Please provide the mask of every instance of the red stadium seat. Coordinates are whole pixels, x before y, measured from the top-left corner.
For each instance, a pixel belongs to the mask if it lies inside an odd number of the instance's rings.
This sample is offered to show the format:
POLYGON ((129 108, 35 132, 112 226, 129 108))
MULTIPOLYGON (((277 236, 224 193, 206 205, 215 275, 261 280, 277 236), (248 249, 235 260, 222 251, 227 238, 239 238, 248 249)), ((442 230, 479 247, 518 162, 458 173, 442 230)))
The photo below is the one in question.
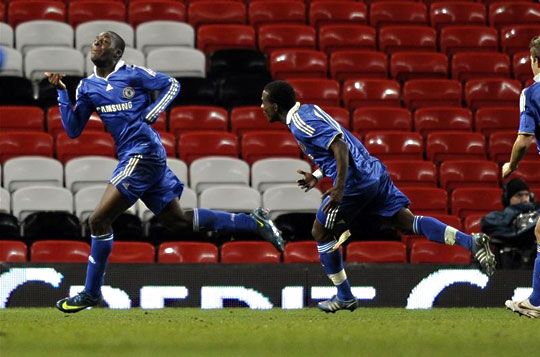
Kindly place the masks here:
POLYGON ((401 91, 399 83, 393 80, 379 79, 352 79, 344 81, 342 88, 342 97, 344 106, 350 110, 353 110, 361 106, 383 106, 400 107, 401 91))
POLYGON ((183 132, 194 130, 222 130, 226 131, 228 127, 228 113, 224 108, 209 106, 178 106, 171 109, 169 122, 170 132, 171 132, 178 136, 183 132))
POLYGON ((403 99, 406 106, 411 110, 417 109, 422 107, 445 106, 443 107, 452 106, 460 107, 462 100, 462 86, 458 81, 445 79, 416 79, 407 81, 403 87, 403 99))
POLYGON ((259 106, 247 106, 241 107, 233 108, 231 112, 231 132, 240 135, 248 131, 259 130, 287 130, 287 128, 280 123, 269 123, 262 110, 259 106))
POLYGON ((410 161, 402 161, 387 160, 384 163, 392 179, 398 188, 413 187, 437 187, 437 174, 436 167, 433 162, 429 161, 412 160, 410 161))
POLYGON ((231 133, 219 131, 194 131, 192 132, 181 133, 178 139, 177 151, 179 152, 179 157, 188 165, 194 160, 206 156, 224 156, 237 158, 239 153, 237 136, 231 133))
POLYGON ((322 78, 326 78, 328 67, 326 54, 322 52, 308 49, 283 49, 281 50, 274 50, 270 56, 269 65, 271 74, 274 79, 299 78, 313 77, 322 78))
POLYGON ((236 241, 234 242, 227 242, 222 245, 221 250, 221 262, 228 264, 238 264, 261 263, 280 263, 280 253, 269 242, 257 241, 236 241))
POLYGON ((530 79, 533 75, 531 70, 530 55, 530 51, 524 51, 518 52, 513 54, 512 59, 512 70, 514 78, 523 82, 530 79))
POLYGON ((321 106, 339 106, 340 102, 340 86, 338 82, 332 79, 306 78, 298 78, 287 81, 295 89, 298 102, 314 104, 321 106))
POLYGON ((475 159, 482 160, 486 159, 486 149, 484 135, 474 132, 452 131, 446 132, 436 132, 428 134, 426 144, 426 152, 427 158, 437 163, 448 160, 470 160, 475 159))
POLYGON ((519 107, 487 107, 478 109, 475 114, 475 129, 488 137, 492 132, 517 130, 519 126, 519 107))
POLYGON ((420 240, 415 242, 412 246, 410 254, 410 262, 414 264, 428 263, 431 264, 455 264, 466 265, 471 263, 471 253, 463 247, 456 245, 450 246, 434 242, 420 240))
POLYGON ((291 48, 294 49, 315 49, 316 43, 316 33, 314 28, 306 25, 282 24, 268 24, 260 27, 258 31, 258 47, 260 51, 269 54, 274 50, 279 49, 291 48))
POLYGON ((353 112, 352 121, 352 127, 354 131, 363 134, 370 131, 374 131, 383 130, 387 131, 391 130, 402 131, 410 131, 412 128, 412 123, 411 114, 408 110, 403 108, 383 107, 359 107, 353 112))
POLYGON ((457 188, 452 192, 451 199, 451 213, 463 218, 473 213, 484 214, 493 211, 502 210, 501 197, 501 189, 497 188, 473 188, 457 188))
POLYGON ((392 78, 402 82, 410 79, 421 78, 448 78, 448 60, 447 56, 441 53, 417 52, 401 52, 399 53, 395 53, 391 56, 390 65, 390 73, 392 78))
POLYGON ((201 2, 189 3, 187 10, 187 15, 188 23, 195 28, 207 24, 246 24, 246 10, 245 5, 239 2, 231 1, 210 1, 208 2, 201 2))
POLYGON ((482 213, 480 214, 471 214, 465 217, 463 221, 464 221, 464 231, 467 233, 474 233, 481 232, 481 219, 486 215, 482 213))
POLYGON ((322 109, 328 114, 337 122, 342 126, 348 130, 352 129, 351 128, 350 118, 350 114, 348 110, 346 108, 340 107, 336 107, 324 106, 322 109))
POLYGON ((126 12, 125 5, 121 2, 113 2, 105 0, 87 0, 83 1, 75 1, 69 3, 68 19, 68 23, 75 28, 79 24, 89 21, 100 20, 110 20, 114 21, 125 22, 126 16, 126 12))
POLYGON ((405 187, 400 190, 408 197, 411 202, 410 208, 414 214, 419 215, 441 214, 446 215, 448 212, 448 196, 447 191, 441 188, 431 187, 405 187))
POLYGON ((363 263, 406 263, 407 259, 406 248, 404 244, 400 242, 390 241, 365 241, 361 242, 352 242, 347 245, 345 259, 348 262, 363 263))
POLYGON ((273 23, 272 24, 282 23, 287 24, 306 24, 306 11, 304 3, 302 2, 290 0, 277 0, 279 1, 266 2, 262 1, 250 2, 248 9, 248 15, 249 23, 256 28, 262 25, 273 23))
POLYGON ((30 249, 30 254, 31 262, 36 263, 86 263, 90 254, 90 247, 88 243, 79 241, 55 240, 44 240, 42 241, 37 241, 33 243, 30 249))
POLYGON ((165 149, 167 156, 172 158, 176 157, 176 139, 174 134, 162 131, 159 131, 158 134, 160 135, 161 141, 165 149))
POLYGON ((359 50, 340 50, 333 52, 330 56, 330 73, 332 78, 341 82, 351 78, 388 78, 388 71, 387 56, 384 52, 379 52, 359 50))
POLYGON ((185 6, 182 2, 166 0, 145 0, 141 1, 129 2, 128 15, 128 22, 135 28, 142 23, 152 21, 174 21, 185 22, 186 14, 185 6))
POLYGON ((519 81, 510 79, 489 79, 473 79, 468 81, 464 87, 464 95, 467 106, 473 110, 473 111, 483 107, 500 107, 504 106, 517 107, 519 103, 519 98, 521 91, 521 84, 519 81))
POLYGON ((428 25, 427 9, 426 4, 414 2, 390 1, 378 2, 372 4, 370 8, 370 25, 377 28, 382 26, 391 25, 417 24, 424 25, 428 25))
POLYGON ((460 52, 483 51, 494 52, 498 52, 498 40, 497 31, 493 28, 482 26, 475 26, 467 25, 465 26, 452 26, 446 27, 441 30, 439 39, 441 52, 448 54, 452 54, 460 52))
POLYGON ((459 160, 455 161, 448 161, 442 162, 439 169, 440 185, 443 188, 449 191, 459 187, 499 187, 499 168, 496 162, 484 160, 459 160))
POLYGON ((28 106, 0 106, 0 130, 5 131, 16 131, 20 130, 37 131, 44 131, 44 114, 42 109, 38 107, 28 106))
POLYGON ((518 169, 514 172, 513 176, 519 177, 523 179, 530 187, 536 189, 540 188, 540 161, 524 160, 520 162, 518 169))
POLYGON ((0 4, 0 21, 4 22, 8 22, 6 20, 5 11, 5 7, 6 7, 3 2, 1 3, 0 4))
POLYGON ((244 133, 241 139, 241 147, 242 157, 244 161, 251 165, 258 160, 266 158, 281 157, 300 158, 300 150, 296 141, 290 132, 282 131, 253 131, 244 133))
POLYGON ((360 24, 367 24, 367 7, 363 2, 343 1, 320 1, 314 2, 312 1, 310 5, 309 14, 309 23, 316 28, 324 25, 347 24, 353 23, 360 24))
POLYGON ((113 139, 109 133, 93 131, 89 131, 87 132, 83 132, 81 136, 73 139, 68 137, 66 133, 61 133, 57 136, 55 145, 56 149, 56 155, 57 159, 64 163, 75 157, 94 155, 113 157, 115 157, 115 145, 113 139))
POLYGON ((450 215, 446 214, 446 215, 437 214, 433 214, 430 216, 450 226, 459 230, 462 230, 462 225, 460 217, 454 215, 450 215))
POLYGON ((416 110, 414 114, 414 125, 415 131, 419 132, 422 136, 426 137, 429 133, 437 131, 457 130, 470 131, 472 130, 472 114, 470 110, 466 108, 454 107, 424 107, 416 110))
POLYGON ((463 82, 470 79, 494 77, 510 77, 510 60, 507 54, 495 52, 464 52, 462 53, 457 53, 452 56, 451 67, 452 78, 463 82))
POLYGON ((532 38, 536 36, 540 33, 540 25, 521 25, 517 24, 500 29, 500 40, 502 51, 508 53, 506 54, 512 55, 515 53, 525 51, 529 52, 529 44, 532 38))
POLYGON ((319 255, 317 248, 317 243, 314 241, 301 241, 297 242, 290 242, 285 246, 284 257, 284 263, 319 263, 320 260, 319 255))
POLYGON ((109 263, 154 263, 155 259, 155 250, 154 246, 149 243, 145 242, 114 242, 113 246, 112 251, 109 258, 109 263))
POLYGON ((211 243, 201 242, 166 242, 161 244, 160 244, 158 252, 158 263, 169 264, 185 263, 189 264, 194 263, 218 263, 218 250, 217 246, 211 243))
POLYGON ((53 153, 53 138, 48 133, 38 132, 17 131, 11 132, 6 132, 2 131, 0 134, 0 164, 13 157, 34 155, 52 157, 53 153))
POLYGON ((18 241, 0 240, 0 262, 5 263, 18 263, 27 261, 27 247, 25 243, 18 241))
MULTIPOLYGON (((47 114, 47 130, 55 139, 60 133, 64 133, 65 131, 62 124, 60 112, 58 106, 55 106, 48 109, 47 114)), ((98 115, 94 112, 89 119, 84 129, 86 131, 97 131, 104 132, 104 127, 103 123, 98 115)))
POLYGON ((52 0, 34 0, 30 1, 10 1, 6 8, 8 22, 14 30, 17 25, 23 22, 35 20, 50 20, 54 21, 65 22, 66 16, 66 10, 65 5, 63 2, 52 0))
MULTIPOLYGON (((499 131, 491 133, 488 140, 489 144, 489 158, 494 161, 498 163, 503 163, 509 161, 511 152, 515 141, 517 137, 517 127, 515 130, 507 131, 499 131)), ((536 145, 532 144, 529 148, 526 154, 525 159, 530 160, 538 160, 539 158, 538 152, 536 145)))
POLYGON ((318 47, 320 50, 330 54, 335 51, 340 50, 376 50, 376 33, 375 29, 366 25, 346 24, 337 25, 326 25, 319 28, 318 35, 318 47))
POLYGON ((484 5, 479 3, 458 1, 459 2, 447 1, 443 2, 439 2, 433 3, 430 7, 430 13, 431 25, 438 30, 450 25, 454 26, 457 25, 475 25, 486 26, 486 10, 484 5))
POLYGON ((390 54, 392 53, 406 51, 437 51, 436 31, 432 27, 426 26, 387 26, 380 29, 378 38, 379 50, 390 54))
POLYGON ((211 53, 220 49, 243 48, 248 48, 253 49, 256 47, 255 34, 253 27, 246 25, 235 25, 231 24, 221 25, 203 25, 198 28, 197 33, 197 48, 206 53, 211 53))
POLYGON ((370 132, 365 135, 364 144, 370 153, 382 160, 423 160, 423 142, 422 138, 418 133, 408 132, 396 132, 392 131, 388 132, 378 131, 376 132, 370 132))
POLYGON ((498 2, 489 5, 489 25, 499 29, 505 26, 510 26, 516 24, 540 24, 540 4, 536 3, 524 2, 519 1, 515 2, 498 2))

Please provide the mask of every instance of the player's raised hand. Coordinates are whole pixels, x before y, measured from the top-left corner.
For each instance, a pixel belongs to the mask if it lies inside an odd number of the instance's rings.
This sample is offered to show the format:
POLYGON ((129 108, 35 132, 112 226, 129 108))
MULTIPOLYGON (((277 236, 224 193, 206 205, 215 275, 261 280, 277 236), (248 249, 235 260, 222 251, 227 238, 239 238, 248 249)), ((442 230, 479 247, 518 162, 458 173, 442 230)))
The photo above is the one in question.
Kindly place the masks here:
POLYGON ((510 162, 507 162, 503 164, 501 172, 502 174, 502 178, 505 178, 509 176, 514 170, 513 171, 510 165, 510 162))
POLYGON ((44 72, 45 75, 48 79, 51 84, 58 89, 66 89, 66 88, 65 84, 61 80, 64 75, 59 73, 44 72))
POLYGON ((330 210, 338 207, 343 197, 343 189, 334 186, 327 190, 322 196, 323 201, 326 197, 330 197, 328 201, 323 208, 323 211, 327 214, 328 214, 330 210))
POLYGON ((302 179, 297 180, 298 185, 307 192, 313 188, 314 187, 315 187, 318 181, 317 179, 312 173, 303 171, 299 169, 298 171, 297 169, 297 173, 304 176, 304 178, 302 179))

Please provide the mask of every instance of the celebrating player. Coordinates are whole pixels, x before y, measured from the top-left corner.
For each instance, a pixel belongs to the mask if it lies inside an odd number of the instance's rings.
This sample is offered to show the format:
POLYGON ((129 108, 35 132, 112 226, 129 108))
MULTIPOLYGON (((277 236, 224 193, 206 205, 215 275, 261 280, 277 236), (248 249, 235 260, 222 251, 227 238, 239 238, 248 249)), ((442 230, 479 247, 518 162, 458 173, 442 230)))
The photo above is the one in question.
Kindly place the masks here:
MULTIPOLYGON (((539 65, 540 55, 540 35, 532 39, 529 46, 530 52, 531 68, 534 76, 534 80, 533 84, 522 91, 520 98, 520 122, 517 136, 511 154, 510 161, 504 164, 502 168, 502 174, 503 178, 507 177, 518 168, 518 164, 524 156, 532 142, 536 137, 537 146, 540 152, 540 69, 539 65)), ((515 301, 507 300, 505 304, 507 308, 517 313, 533 318, 540 318, 540 220, 538 220, 534 231, 537 243, 537 255, 533 270, 532 293, 527 299, 520 301, 515 301)))
POLYGON ((127 64, 121 59, 125 46, 124 40, 116 33, 108 31, 99 34, 91 45, 91 59, 95 66, 94 73, 80 82, 77 89, 76 104, 72 107, 65 86, 59 73, 46 73, 48 79, 58 90, 58 98, 63 126, 70 137, 75 138, 81 134, 92 112, 97 111, 106 128, 115 141, 119 162, 97 207, 89 219, 92 240, 84 290, 75 296, 59 300, 55 307, 64 312, 73 313, 98 304, 102 298, 101 292, 106 264, 112 248, 114 237, 111 224, 123 212, 140 199, 171 228, 182 229, 226 231, 254 231, 275 245, 279 250, 283 250, 284 241, 265 211, 260 208, 248 215, 201 209, 184 212, 180 207, 177 199, 182 193, 184 185, 166 165, 166 153, 159 136, 151 126, 177 95, 181 85, 173 78, 146 68, 127 64), (152 103, 148 93, 155 90, 160 91, 157 99, 152 103))
POLYGON ((373 214, 381 216, 396 228, 408 230, 427 236, 430 240, 451 245, 456 243, 470 250, 488 275, 492 275, 495 268, 495 259, 489 247, 490 238, 484 234, 468 235, 431 217, 413 215, 407 207, 410 203, 407 197, 395 187, 384 165, 377 159, 371 156, 361 142, 316 105, 297 103, 294 90, 291 85, 284 81, 275 81, 266 85, 262 94, 262 108, 269 122, 280 122, 287 125, 305 154, 311 158, 319 168, 313 173, 298 171, 304 177, 297 183, 307 191, 314 187, 323 175, 333 178, 333 187, 324 193, 322 203, 316 214, 316 219, 313 225, 312 234, 317 243, 321 263, 325 272, 337 288, 337 295, 328 300, 319 303, 317 307, 326 312, 333 312, 346 309, 352 311, 358 307, 358 301, 353 295, 344 269, 342 256, 339 247, 348 236, 343 234, 337 242, 333 233, 336 222, 343 221, 349 225, 358 215, 373 214))

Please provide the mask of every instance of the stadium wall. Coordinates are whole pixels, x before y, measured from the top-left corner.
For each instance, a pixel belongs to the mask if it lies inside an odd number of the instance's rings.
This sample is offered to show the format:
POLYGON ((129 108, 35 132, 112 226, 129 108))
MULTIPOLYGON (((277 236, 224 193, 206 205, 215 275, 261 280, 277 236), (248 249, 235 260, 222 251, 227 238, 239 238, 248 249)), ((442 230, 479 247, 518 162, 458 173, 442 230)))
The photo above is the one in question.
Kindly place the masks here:
MULTIPOLYGON (((112 308, 130 308, 135 307, 150 308, 177 307, 221 308, 242 306, 257 309, 280 308, 291 309, 315 306, 316 302, 331 296, 336 292, 317 264, 207 265, 173 265, 111 264, 108 269, 103 290, 105 304, 112 308)), ((488 277, 476 269, 426 265, 372 265, 354 264, 347 267, 348 276, 355 294, 365 307, 403 307, 411 309, 426 309, 434 307, 502 307, 506 299, 519 299, 527 297, 530 292, 530 271, 522 270, 497 271, 493 277, 488 277)), ((0 308, 29 307, 51 307, 59 299, 82 289, 86 268, 84 264, 5 264, 0 266, 0 308)))

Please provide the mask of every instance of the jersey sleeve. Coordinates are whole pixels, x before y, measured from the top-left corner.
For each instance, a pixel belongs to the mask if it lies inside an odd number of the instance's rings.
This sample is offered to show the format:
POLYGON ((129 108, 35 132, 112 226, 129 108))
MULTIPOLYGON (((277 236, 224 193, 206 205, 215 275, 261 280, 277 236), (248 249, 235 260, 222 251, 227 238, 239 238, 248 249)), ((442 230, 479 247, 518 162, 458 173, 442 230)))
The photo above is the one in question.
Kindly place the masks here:
POLYGON ((66 89, 58 89, 58 100, 63 127, 70 138, 77 138, 82 132, 91 115, 95 108, 85 92, 83 80, 81 81, 76 90, 76 102, 73 107, 66 89))
POLYGON ((315 146, 325 149, 328 149, 337 136, 343 136, 342 131, 337 123, 326 113, 316 107, 314 107, 312 115, 306 115, 303 119, 298 115, 294 116, 292 120, 294 121, 300 132, 304 140, 308 140, 315 146))
POLYGON ((534 135, 536 126, 535 119, 535 114, 534 114, 531 102, 532 98, 530 97, 529 88, 525 88, 522 92, 520 96, 520 121, 518 133, 521 134, 527 134, 534 135))
POLYGON ((179 93, 180 89, 180 85, 177 80, 163 73, 153 71, 145 67, 135 66, 140 83, 143 88, 151 91, 155 90, 159 91, 157 99, 149 106, 145 110, 143 114, 144 120, 149 123, 154 123, 158 118, 161 112, 165 111, 179 93))

